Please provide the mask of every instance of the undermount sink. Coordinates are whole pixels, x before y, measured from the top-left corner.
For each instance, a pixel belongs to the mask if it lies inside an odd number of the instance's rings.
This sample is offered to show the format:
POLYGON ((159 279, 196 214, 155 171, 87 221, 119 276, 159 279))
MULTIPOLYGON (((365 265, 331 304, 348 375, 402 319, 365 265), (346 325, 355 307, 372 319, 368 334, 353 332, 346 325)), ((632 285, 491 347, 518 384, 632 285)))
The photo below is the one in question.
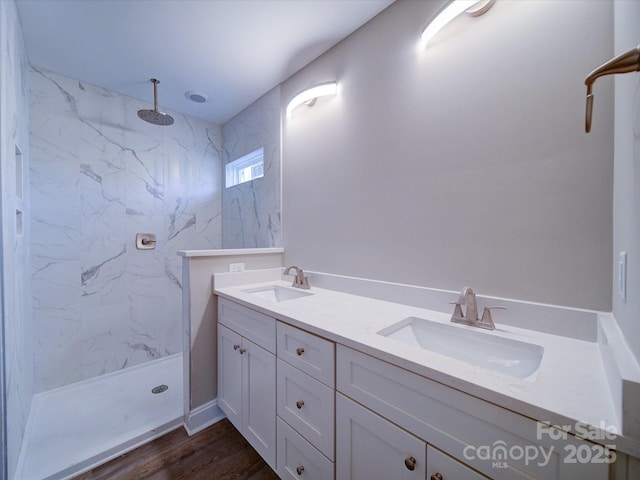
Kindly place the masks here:
POLYGON ((379 331, 378 334, 422 349, 437 353, 516 378, 524 379, 536 372, 540 365, 545 348, 538 345, 493 335, 493 334, 476 331, 471 327, 467 328, 444 324, 416 317, 409 317, 379 331))
POLYGON ((245 292, 260 298, 275 302, 281 302, 312 295, 313 293, 290 287, 285 287, 278 285, 269 285, 271 286, 261 287, 245 290, 245 292))

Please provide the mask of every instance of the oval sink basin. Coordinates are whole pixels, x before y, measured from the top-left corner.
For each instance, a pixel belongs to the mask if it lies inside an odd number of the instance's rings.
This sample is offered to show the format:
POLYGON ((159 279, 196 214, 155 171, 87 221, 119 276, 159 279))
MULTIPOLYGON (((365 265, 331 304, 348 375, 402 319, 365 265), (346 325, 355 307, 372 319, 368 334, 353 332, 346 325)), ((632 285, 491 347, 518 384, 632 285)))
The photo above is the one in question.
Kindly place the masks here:
POLYGON ((261 287, 253 289, 245 290, 245 292, 251 294, 260 298, 275 302, 281 302, 312 295, 314 295, 310 292, 290 287, 285 287, 278 285, 270 285, 272 286, 261 287))
POLYGON ((462 328, 415 317, 409 317, 378 332, 378 334, 419 348, 444 355, 479 366, 516 378, 524 379, 536 372, 540 365, 544 351, 542 346, 472 330, 474 327, 462 328))

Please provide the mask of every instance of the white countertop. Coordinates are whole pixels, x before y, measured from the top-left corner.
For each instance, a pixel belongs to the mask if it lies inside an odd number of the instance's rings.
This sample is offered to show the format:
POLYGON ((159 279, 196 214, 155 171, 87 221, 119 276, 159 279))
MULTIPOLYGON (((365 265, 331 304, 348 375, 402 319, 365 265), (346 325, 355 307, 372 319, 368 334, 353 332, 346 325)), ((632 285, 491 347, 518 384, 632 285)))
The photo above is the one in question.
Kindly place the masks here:
POLYGON ((248 255, 253 255, 275 253, 283 253, 284 249, 280 247, 275 247, 271 248, 253 248, 231 249, 221 249, 199 250, 178 250, 177 255, 185 257, 198 257, 221 256, 248 255))
MULTIPOLYGON (((496 330, 492 331, 450 323, 451 314, 314 287, 310 291, 313 295, 281 302, 266 300, 246 292, 246 290, 275 284, 290 288, 290 282, 276 281, 229 286, 224 286, 224 282, 216 281, 220 288, 216 287, 214 293, 336 342, 368 354, 423 376, 539 421, 559 426, 570 425, 572 429, 577 422, 588 425, 590 430, 604 428, 622 432, 621 426, 610 390, 598 343, 509 326, 496 323, 496 330), (462 329, 471 329, 478 335, 495 335, 544 346, 544 354, 539 368, 532 378, 520 379, 509 377, 478 366, 419 348, 376 334, 380 330, 408 317, 413 316, 443 323, 462 329)), ((618 437, 615 442, 618 450, 640 457, 640 441, 618 437)), ((611 439, 600 443, 612 444, 611 439)))

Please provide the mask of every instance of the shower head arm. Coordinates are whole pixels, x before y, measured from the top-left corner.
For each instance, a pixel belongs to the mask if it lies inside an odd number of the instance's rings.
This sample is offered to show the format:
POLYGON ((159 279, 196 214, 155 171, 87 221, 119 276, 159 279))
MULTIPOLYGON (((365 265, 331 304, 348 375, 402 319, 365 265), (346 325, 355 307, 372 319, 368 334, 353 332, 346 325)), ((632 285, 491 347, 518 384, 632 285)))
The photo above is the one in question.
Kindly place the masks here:
POLYGON ((160 83, 158 79, 152 78, 151 80, 154 86, 154 110, 157 111, 158 111, 158 102, 157 87, 158 83, 160 83))
POLYGON ((585 80, 585 85, 587 86, 586 101, 586 106, 585 129, 588 134, 590 132, 591 126, 593 103, 593 99, 592 88, 595 81, 599 77, 612 74, 625 73, 640 71, 640 45, 634 48, 617 56, 594 70, 589 74, 585 80))

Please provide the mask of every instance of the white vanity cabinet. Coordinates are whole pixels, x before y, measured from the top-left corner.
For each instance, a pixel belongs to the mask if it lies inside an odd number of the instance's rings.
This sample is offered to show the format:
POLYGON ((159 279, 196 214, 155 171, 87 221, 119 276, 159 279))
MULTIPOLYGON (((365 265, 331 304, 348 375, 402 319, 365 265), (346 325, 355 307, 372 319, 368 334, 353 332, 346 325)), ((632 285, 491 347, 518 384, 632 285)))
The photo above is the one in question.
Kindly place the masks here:
POLYGON ((372 356, 321 337, 224 298, 220 298, 218 317, 218 404, 235 426, 282 479, 333 480, 419 479, 424 480, 563 480, 567 479, 606 480, 610 479, 610 466, 596 444, 555 430, 553 435, 537 421, 467 393, 383 360, 384 354, 372 356))
MULTIPOLYGON (((605 462, 582 462, 571 453, 596 451, 599 446, 567 434, 567 439, 553 439, 539 433, 536 421, 352 349, 338 345, 336 356, 337 420, 337 480, 346 480, 362 469, 367 458, 377 463, 376 457, 390 461, 396 469, 400 456, 416 458, 415 470, 419 468, 421 455, 426 455, 424 478, 440 480, 438 474, 445 480, 449 478, 478 479, 487 477, 498 480, 534 479, 549 480, 581 479, 604 480, 609 479, 609 465, 605 462), (427 448, 419 454, 409 447, 393 451, 400 443, 399 438, 391 441, 393 429, 389 425, 404 433, 420 440, 427 448), (360 443, 357 435, 370 440, 359 456, 354 458, 353 446, 360 443)), ((412 478, 400 467, 396 478, 412 478)))
POLYGON ((299 479, 328 480, 334 478, 335 438, 335 344, 329 341, 279 321, 277 327, 277 412, 278 416, 277 429, 278 446, 277 455, 277 474, 284 479, 299 479))
POLYGON ((267 464, 275 470, 276 466, 276 368, 275 345, 275 319, 221 298, 219 302, 218 325, 218 405, 232 423, 263 458, 267 464))

